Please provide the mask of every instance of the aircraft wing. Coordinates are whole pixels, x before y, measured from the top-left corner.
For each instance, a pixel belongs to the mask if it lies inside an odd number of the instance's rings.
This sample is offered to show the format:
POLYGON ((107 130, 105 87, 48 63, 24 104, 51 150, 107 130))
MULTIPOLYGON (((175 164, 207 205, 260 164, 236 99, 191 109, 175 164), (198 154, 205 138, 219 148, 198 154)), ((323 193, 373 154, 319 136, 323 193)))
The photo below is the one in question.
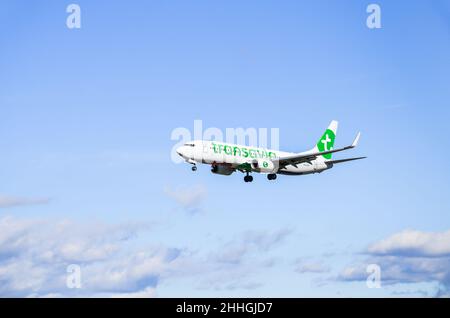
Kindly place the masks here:
POLYGON ((354 158, 350 158, 335 160, 331 160, 325 162, 327 163, 335 164, 349 161, 364 159, 368 157, 356 157, 354 158))
POLYGON ((357 146, 360 136, 359 132, 351 145, 341 148, 320 152, 314 152, 281 157, 274 160, 278 162, 280 169, 290 165, 296 166, 298 164, 305 162, 310 162, 320 156, 328 154, 342 151, 346 150, 351 149, 357 146))

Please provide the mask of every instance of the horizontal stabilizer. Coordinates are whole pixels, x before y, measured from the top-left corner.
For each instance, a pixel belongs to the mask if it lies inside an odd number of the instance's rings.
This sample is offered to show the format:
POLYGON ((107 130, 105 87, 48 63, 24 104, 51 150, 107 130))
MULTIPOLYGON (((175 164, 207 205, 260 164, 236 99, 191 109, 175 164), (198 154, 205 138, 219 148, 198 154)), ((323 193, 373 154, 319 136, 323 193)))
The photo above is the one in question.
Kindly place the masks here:
MULTIPOLYGON (((315 148, 311 151, 303 153, 290 155, 288 156, 282 157, 275 159, 279 162, 279 167, 284 167, 288 165, 296 165, 303 162, 310 162, 320 156, 327 158, 325 155, 329 154, 343 151, 354 148, 356 147, 360 138, 360 133, 358 133, 351 145, 346 146, 342 148, 332 149, 324 151, 317 151, 318 147, 315 148)), ((353 160, 362 159, 362 158, 353 159, 353 160)), ((333 161, 336 162, 337 161, 341 162, 340 160, 333 161)), ((331 160, 326 162, 332 162, 331 160)))

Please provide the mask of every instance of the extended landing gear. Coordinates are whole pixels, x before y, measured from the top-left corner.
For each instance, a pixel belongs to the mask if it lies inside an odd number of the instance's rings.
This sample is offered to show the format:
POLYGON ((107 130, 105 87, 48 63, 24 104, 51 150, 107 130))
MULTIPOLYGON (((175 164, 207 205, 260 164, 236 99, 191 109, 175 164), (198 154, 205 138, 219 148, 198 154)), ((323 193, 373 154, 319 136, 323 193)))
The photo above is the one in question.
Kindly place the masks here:
POLYGON ((268 180, 275 180, 277 178, 277 174, 268 174, 267 176, 268 180))
POLYGON ((193 165, 191 169, 191 170, 195 172, 197 170, 197 166, 195 165, 193 165))
POLYGON ((244 178, 244 181, 247 182, 252 182, 253 180, 253 176, 249 175, 248 171, 247 174, 244 178))

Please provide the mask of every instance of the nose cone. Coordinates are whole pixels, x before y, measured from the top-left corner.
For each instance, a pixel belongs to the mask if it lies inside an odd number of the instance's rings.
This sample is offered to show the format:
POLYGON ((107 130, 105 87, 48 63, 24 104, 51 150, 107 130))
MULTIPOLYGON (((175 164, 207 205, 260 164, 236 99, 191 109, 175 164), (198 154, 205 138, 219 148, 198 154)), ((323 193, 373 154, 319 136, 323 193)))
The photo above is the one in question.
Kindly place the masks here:
POLYGON ((176 152, 182 157, 187 160, 191 158, 193 154, 192 147, 184 145, 176 149, 176 152))
POLYGON ((182 147, 178 147, 176 150, 176 151, 178 154, 179 155, 183 157, 183 150, 184 146, 180 146, 182 147))

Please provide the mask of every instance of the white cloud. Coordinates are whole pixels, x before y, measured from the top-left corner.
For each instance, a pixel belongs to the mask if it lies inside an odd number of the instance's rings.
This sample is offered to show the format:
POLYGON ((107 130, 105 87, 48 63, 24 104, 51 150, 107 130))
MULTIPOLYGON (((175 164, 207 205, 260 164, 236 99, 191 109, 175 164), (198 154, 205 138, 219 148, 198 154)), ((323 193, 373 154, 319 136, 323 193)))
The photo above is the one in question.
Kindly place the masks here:
POLYGON ((256 280, 254 276, 260 271, 271 267, 275 265, 276 259, 272 257, 270 253, 284 242, 293 230, 287 227, 271 231, 265 230, 256 230, 246 231, 218 247, 214 253, 210 253, 208 258, 203 262, 207 265, 200 278, 198 285, 200 289, 226 290, 243 289, 255 289, 263 285, 262 283, 256 280))
POLYGON ((142 295, 151 294, 151 290, 156 287, 160 279, 166 272, 176 268, 180 253, 175 249, 159 247, 147 247, 144 251, 131 248, 127 242, 142 230, 147 229, 147 225, 135 224, 123 224, 116 226, 102 224, 82 225, 68 221, 61 222, 23 219, 12 217, 1 217, 0 222, 0 296, 39 296, 58 295, 62 296, 99 295, 123 296, 135 293, 142 295), (66 288, 67 268, 68 264, 78 264, 81 270, 82 286, 81 290, 66 288))
POLYGON ((45 204, 51 201, 47 198, 31 198, 19 197, 3 195, 0 195, 0 208, 6 208, 18 206, 27 205, 45 204))
POLYGON ((207 195, 207 189, 202 185, 196 185, 189 187, 179 187, 175 189, 172 189, 168 187, 165 188, 165 193, 170 197, 176 201, 182 208, 191 213, 199 212, 202 204, 205 199, 206 199, 207 195))
POLYGON ((283 241, 292 232, 292 228, 283 228, 273 231, 247 231, 243 233, 238 237, 226 243, 219 251, 215 253, 214 257, 218 262, 232 263, 236 264, 242 262, 246 256, 258 251, 267 251, 283 241))
POLYGON ((325 265, 324 263, 320 261, 315 261, 302 259, 298 259, 296 263, 296 267, 295 271, 302 274, 307 273, 326 273, 330 271, 331 270, 329 266, 325 265))
POLYGON ((440 232, 424 232, 413 230, 406 230, 392 235, 387 238, 369 245, 365 252, 368 256, 365 261, 346 267, 340 274, 338 279, 344 281, 362 281, 367 279, 366 266, 372 263, 379 265, 381 270, 381 283, 387 285, 405 283, 436 283, 439 287, 435 294, 439 296, 447 294, 450 290, 450 231, 440 232))
POLYGON ((274 260, 269 253, 285 240, 292 230, 285 228, 272 231, 247 231, 238 235, 233 239, 210 250, 194 251, 187 248, 167 247, 159 244, 155 245, 136 246, 132 240, 141 232, 152 230, 147 224, 129 224, 109 225, 101 223, 78 223, 67 220, 59 221, 12 217, 0 217, 0 296, 17 297, 142 297, 155 296, 159 285, 167 280, 187 279, 197 288, 234 290, 258 288, 263 283, 254 278, 256 272, 274 265, 274 260), (71 264, 80 265, 82 289, 70 289, 66 287, 67 267, 71 264))
POLYGON ((417 256, 435 257, 450 256, 450 230, 445 232, 424 232, 412 230, 405 230, 373 244, 368 247, 367 253, 379 255, 394 255, 417 256))
POLYGON ((151 287, 148 287, 144 289, 145 290, 135 292, 125 293, 118 293, 111 296, 114 298, 152 298, 156 297, 156 289, 151 287))

